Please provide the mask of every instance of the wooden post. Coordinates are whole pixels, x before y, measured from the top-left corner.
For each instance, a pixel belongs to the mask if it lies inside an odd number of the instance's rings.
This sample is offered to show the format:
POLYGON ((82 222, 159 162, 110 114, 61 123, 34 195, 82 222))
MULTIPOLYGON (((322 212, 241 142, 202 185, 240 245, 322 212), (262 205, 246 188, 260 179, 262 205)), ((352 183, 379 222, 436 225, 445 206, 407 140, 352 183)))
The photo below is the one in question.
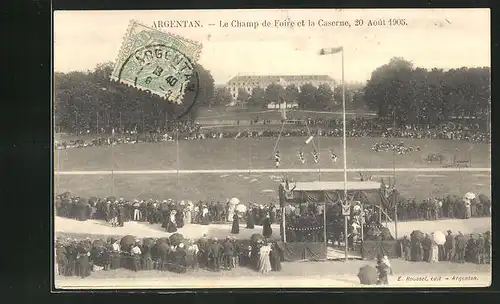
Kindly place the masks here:
POLYGON ((286 223, 285 216, 286 218, 285 210, 285 206, 283 206, 282 209, 282 220, 283 232, 283 236, 282 238, 284 243, 286 243, 286 223))
POLYGON ((325 257, 327 257, 328 251, 327 231, 326 213, 326 201, 325 199, 323 212, 324 230, 323 232, 324 236, 325 253, 325 257))

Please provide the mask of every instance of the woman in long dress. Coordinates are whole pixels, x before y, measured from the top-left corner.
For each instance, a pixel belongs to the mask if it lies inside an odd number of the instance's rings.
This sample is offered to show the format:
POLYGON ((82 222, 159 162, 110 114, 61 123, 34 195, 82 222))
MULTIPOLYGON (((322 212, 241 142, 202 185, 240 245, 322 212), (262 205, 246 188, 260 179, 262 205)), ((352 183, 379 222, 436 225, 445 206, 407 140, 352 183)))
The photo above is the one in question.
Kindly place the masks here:
POLYGON ((191 210, 191 206, 188 206, 184 211, 184 221, 186 225, 191 224, 192 219, 191 218, 192 215, 191 210))
POLYGON ((262 235, 266 238, 267 238, 271 237, 272 233, 271 225, 269 217, 269 215, 267 215, 264 219, 262 225, 263 223, 263 233, 262 235))
POLYGON ((439 260, 439 252, 438 248, 439 248, 437 243, 436 243, 434 239, 432 240, 431 249, 431 257, 430 262, 433 263, 437 263, 439 260))
POLYGON ((269 272, 272 270, 270 260, 270 253, 271 249, 269 245, 265 244, 260 248, 259 253, 259 272, 264 273, 264 274, 269 272))
POLYGON ((255 220, 254 215, 252 209, 253 208, 249 208, 247 212, 246 223, 246 228, 250 229, 254 229, 255 224, 255 220))
POLYGON ((176 220, 176 213, 174 209, 170 214, 170 219, 166 226, 166 228, 167 232, 172 233, 177 231, 176 220))
POLYGON ((233 220, 231 232, 233 234, 239 234, 239 217, 237 213, 234 213, 233 218, 233 220))
POLYGON ((210 223, 210 216, 208 208, 205 205, 202 210, 201 220, 201 224, 204 225, 209 225, 210 223))

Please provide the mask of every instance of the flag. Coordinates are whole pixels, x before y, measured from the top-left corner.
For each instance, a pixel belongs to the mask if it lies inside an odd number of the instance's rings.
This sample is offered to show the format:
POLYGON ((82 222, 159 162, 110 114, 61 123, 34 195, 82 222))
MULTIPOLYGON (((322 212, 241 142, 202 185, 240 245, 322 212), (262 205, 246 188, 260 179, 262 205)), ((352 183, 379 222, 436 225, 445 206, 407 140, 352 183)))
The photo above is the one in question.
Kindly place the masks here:
POLYGON ((343 47, 336 47, 334 48, 323 48, 319 51, 319 55, 324 55, 335 54, 340 52, 343 51, 343 47))
POLYGON ((305 142, 305 144, 308 144, 313 140, 313 136, 310 136, 305 142))

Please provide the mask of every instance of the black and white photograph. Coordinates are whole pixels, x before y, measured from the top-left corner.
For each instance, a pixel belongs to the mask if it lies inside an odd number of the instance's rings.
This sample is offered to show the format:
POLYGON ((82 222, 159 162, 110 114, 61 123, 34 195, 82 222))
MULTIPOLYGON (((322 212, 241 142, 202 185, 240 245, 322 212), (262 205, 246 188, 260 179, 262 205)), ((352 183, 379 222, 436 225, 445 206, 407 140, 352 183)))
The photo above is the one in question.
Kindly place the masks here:
POLYGON ((52 253, 51 265, 56 290, 244 288, 395 288, 484 287, 491 285, 491 69, 489 9, 250 9, 242 10, 165 10, 55 11, 53 17, 53 160, 52 253))

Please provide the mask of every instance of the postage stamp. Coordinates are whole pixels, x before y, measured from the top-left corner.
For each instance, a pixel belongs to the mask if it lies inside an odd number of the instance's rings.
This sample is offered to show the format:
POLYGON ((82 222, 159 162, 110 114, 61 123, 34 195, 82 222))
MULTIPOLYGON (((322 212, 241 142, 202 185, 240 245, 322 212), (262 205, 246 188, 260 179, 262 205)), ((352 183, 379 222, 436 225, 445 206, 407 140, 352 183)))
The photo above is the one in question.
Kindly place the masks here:
POLYGON ((182 37, 151 28, 132 20, 129 25, 111 75, 112 79, 161 96, 172 102, 181 103, 190 80, 194 72, 194 65, 202 49, 202 45, 182 37))
POLYGON ((444 9, 274 10, 98 11, 57 11, 54 15, 54 128, 53 275, 56 291, 104 289, 256 288, 483 287, 492 284, 492 254, 491 123, 490 10, 444 9))

